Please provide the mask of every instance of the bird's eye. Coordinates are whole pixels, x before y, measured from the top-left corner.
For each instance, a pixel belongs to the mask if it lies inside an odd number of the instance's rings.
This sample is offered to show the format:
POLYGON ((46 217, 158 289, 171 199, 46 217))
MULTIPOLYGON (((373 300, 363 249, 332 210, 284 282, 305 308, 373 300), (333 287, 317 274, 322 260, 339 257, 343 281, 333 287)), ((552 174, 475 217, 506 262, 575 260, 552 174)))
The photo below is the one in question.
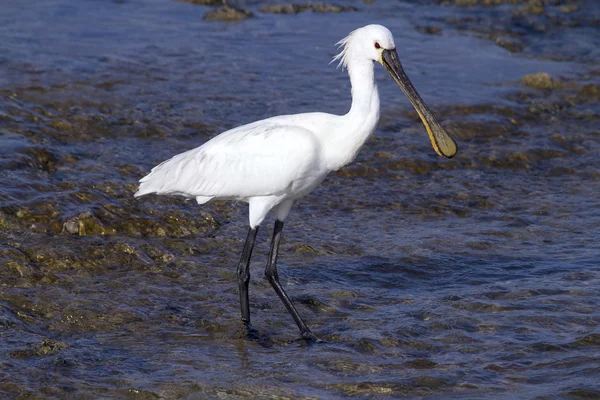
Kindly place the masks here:
POLYGON ((376 41, 374 45, 376 49, 379 49, 381 47, 379 43, 377 42, 376 41))

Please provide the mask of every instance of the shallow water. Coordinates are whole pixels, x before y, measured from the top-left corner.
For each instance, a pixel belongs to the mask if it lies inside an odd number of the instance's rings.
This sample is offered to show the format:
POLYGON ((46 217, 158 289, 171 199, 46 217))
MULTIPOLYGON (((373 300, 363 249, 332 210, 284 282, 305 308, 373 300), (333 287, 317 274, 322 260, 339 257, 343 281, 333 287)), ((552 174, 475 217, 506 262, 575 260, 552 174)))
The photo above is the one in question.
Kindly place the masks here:
POLYGON ((30 8, 17 1, 4 5, 0 18, 0 168, 0 393, 6 398, 339 398, 348 396, 384 398, 600 398, 600 244, 600 162, 600 87, 598 19, 600 8, 594 1, 549 1, 540 14, 525 4, 463 7, 439 2, 347 2, 360 10, 337 14, 304 13, 288 15, 260 13, 261 2, 238 3, 256 13, 254 18, 234 23, 202 21, 209 8, 175 1, 109 2, 55 0, 30 8), (259 340, 241 340, 235 268, 246 231, 247 213, 245 205, 219 202, 201 207, 180 199, 151 197, 133 200, 136 183, 152 166, 233 126, 272 115, 319 110, 343 114, 351 104, 346 74, 327 64, 335 53, 334 43, 356 28, 374 21, 392 29, 404 67, 422 96, 459 142, 459 154, 452 160, 437 158, 411 105, 380 67, 376 70, 382 102, 380 127, 352 165, 330 176, 316 192, 299 201, 286 221, 280 259, 281 280, 311 328, 327 343, 310 345, 298 340, 297 328, 263 277, 271 220, 262 227, 252 266, 251 309, 259 340), (524 84, 523 77, 541 71, 552 76, 545 89, 524 84))

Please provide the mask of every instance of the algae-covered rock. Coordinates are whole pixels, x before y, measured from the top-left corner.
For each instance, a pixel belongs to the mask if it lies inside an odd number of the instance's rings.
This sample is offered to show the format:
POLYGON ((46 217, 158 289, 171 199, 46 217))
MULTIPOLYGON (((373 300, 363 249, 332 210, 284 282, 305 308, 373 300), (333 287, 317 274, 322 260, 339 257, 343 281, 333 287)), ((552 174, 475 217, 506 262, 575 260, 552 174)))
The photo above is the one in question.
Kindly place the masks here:
POLYGON ((596 84, 585 84, 579 89, 578 93, 579 97, 581 97, 587 100, 594 101, 600 100, 600 85, 596 84))
POLYGON ((73 128, 72 124, 67 121, 63 119, 56 119, 50 122, 50 126, 58 131, 68 131, 73 129, 73 128))
POLYGON ((521 82, 523 84, 530 87, 541 90, 546 89, 552 89, 556 88, 560 86, 558 81, 554 79, 547 73, 539 72, 540 73, 529 74, 522 77, 521 82))
POLYGON ((61 214, 56 205, 49 202, 33 202, 22 206, 4 206, 0 212, 0 227, 16 230, 24 229, 28 231, 39 232, 60 232, 61 228, 55 229, 54 224, 61 214))
POLYGON ((579 5, 575 3, 570 3, 572 4, 568 4, 561 6, 559 10, 563 13, 570 13, 575 12, 579 10, 579 5))
POLYGON ((313 247, 306 244, 302 244, 294 246, 293 245, 292 252, 294 253, 313 254, 319 254, 319 251, 315 250, 313 247))
POLYGON ((496 37, 495 42, 498 46, 502 47, 512 53, 517 53, 522 51, 524 46, 521 40, 515 38, 503 37, 496 37))
POLYGON ((498 6, 502 5, 511 4, 525 3, 531 0, 437 0, 443 4, 453 4, 460 7, 486 6, 488 7, 493 6, 498 6))
POLYGON ((399 169, 408 170, 415 174, 420 175, 428 173, 438 168, 436 164, 418 158, 412 157, 406 157, 401 159, 390 162, 386 164, 386 168, 392 170, 397 170, 399 169))
POLYGON ((417 29, 423 33, 432 35, 439 34, 443 31, 443 27, 439 26, 428 25, 426 26, 418 26, 417 29))
POLYGON ((379 152, 375 152, 374 155, 376 158, 383 159, 389 159, 393 158, 393 155, 391 153, 384 151, 377 151, 379 152))
POLYGON ((357 11, 357 8, 350 6, 346 6, 331 4, 319 3, 321 2, 314 3, 308 2, 310 3, 297 4, 275 5, 262 6, 259 11, 267 13, 290 14, 295 14, 306 11, 310 11, 318 13, 337 13, 351 11, 357 11))
POLYGON ((335 311, 335 309, 321 301, 313 297, 303 296, 305 297, 297 297, 295 302, 302 304, 307 307, 316 312, 323 312, 330 313, 335 311))
POLYGON ((357 163, 355 164, 351 164, 336 172, 337 176, 346 178, 357 177, 371 176, 376 174, 379 172, 376 168, 363 164, 357 163))
POLYGON ((35 354, 41 356, 46 356, 55 354, 62 350, 68 348, 67 344, 57 341, 49 339, 45 339, 35 348, 35 354))
POLYGON ((34 168, 47 172, 54 172, 59 158, 56 154, 46 148, 36 147, 30 147, 23 150, 25 157, 24 162, 28 165, 34 168))
POLYGON ((414 360, 410 360, 404 363, 403 365, 413 369, 432 369, 436 367, 437 363, 427 359, 416 359, 414 360))
POLYGON ((32 275, 32 268, 26 262, 6 261, 5 266, 8 270, 12 270, 16 272, 21 278, 30 278, 32 275))
POLYGON ((514 13, 516 15, 539 15, 544 13, 545 7, 544 3, 540 0, 529 0, 527 3, 519 7, 514 13))
POLYGON ((24 349, 13 351, 10 355, 11 357, 19 359, 28 358, 38 356, 48 356, 53 355, 63 350, 68 348, 68 345, 62 342, 57 341, 49 339, 44 339, 41 343, 37 343, 33 345, 30 349, 24 349))
POLYGON ((208 12, 203 18, 204 20, 209 21, 235 21, 244 20, 253 17, 253 13, 249 11, 231 6, 225 5, 208 12))
POLYGON ((62 233, 68 233, 74 235, 84 236, 98 234, 104 235, 104 234, 112 232, 107 232, 103 225, 94 215, 91 211, 85 211, 73 216, 69 217, 65 219, 62 225, 62 233))
POLYGON ((153 260, 163 263, 167 263, 175 259, 175 256, 171 253, 167 251, 151 245, 149 244, 142 244, 141 247, 144 250, 145 254, 153 260))
POLYGON ((182 2, 205 6, 214 6, 223 4, 223 0, 178 0, 176 1, 182 2))

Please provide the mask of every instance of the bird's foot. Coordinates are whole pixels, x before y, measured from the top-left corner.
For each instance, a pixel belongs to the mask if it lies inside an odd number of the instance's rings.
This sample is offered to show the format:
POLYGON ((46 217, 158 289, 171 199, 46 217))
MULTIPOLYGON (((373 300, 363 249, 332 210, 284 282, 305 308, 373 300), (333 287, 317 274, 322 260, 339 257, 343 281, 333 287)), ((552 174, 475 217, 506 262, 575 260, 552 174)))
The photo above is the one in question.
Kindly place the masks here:
POLYGON ((257 341, 261 339, 260 336, 259 331, 254 328, 248 323, 244 321, 242 321, 240 329, 235 332, 234 337, 242 339, 257 341))
POLYGON ((306 331, 301 333, 302 339, 309 343, 325 343, 325 341, 321 339, 320 339, 316 336, 310 331, 306 331))
POLYGON ((249 324, 244 324, 244 329, 245 337, 246 339, 251 340, 257 341, 261 338, 258 330, 254 328, 249 324))

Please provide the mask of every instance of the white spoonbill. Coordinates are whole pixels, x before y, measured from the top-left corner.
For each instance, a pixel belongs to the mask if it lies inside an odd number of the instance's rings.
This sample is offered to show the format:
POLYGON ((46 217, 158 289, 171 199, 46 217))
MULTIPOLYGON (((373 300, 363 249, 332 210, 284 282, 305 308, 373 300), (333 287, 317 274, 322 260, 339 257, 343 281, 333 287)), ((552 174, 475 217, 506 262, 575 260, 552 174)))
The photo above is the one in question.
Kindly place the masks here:
POLYGON ((152 193, 163 195, 179 195, 196 199, 200 205, 214 199, 242 201, 249 203, 249 229, 237 270, 242 321, 251 330, 248 291, 250 277, 249 264, 258 228, 271 210, 276 218, 265 275, 300 329, 302 337, 308 340, 317 340, 299 314, 280 283, 276 264, 283 223, 296 199, 303 197, 317 187, 330 172, 338 170, 353 161, 362 146, 375 130, 379 117, 380 102, 374 76, 374 65, 376 61, 384 66, 411 102, 424 124, 434 149, 439 155, 450 158, 456 154, 457 147, 453 139, 445 132, 417 92, 402 69, 391 32, 382 25, 369 25, 355 30, 338 43, 342 51, 333 59, 347 68, 352 88, 352 104, 348 113, 340 116, 320 112, 277 116, 238 127, 224 132, 198 147, 175 156, 155 167, 142 179, 136 197, 152 193))

